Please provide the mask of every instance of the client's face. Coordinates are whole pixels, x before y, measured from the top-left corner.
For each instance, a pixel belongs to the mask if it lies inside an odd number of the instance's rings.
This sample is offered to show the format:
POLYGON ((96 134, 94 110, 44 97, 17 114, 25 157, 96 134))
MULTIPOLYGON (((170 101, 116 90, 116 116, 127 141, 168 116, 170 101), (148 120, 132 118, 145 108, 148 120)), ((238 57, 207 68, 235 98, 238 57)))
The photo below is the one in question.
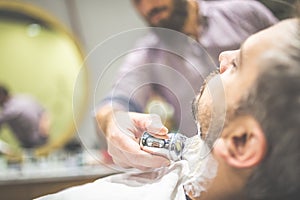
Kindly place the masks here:
POLYGON ((287 26, 294 26, 291 20, 282 22, 272 27, 258 33, 248 38, 243 44, 239 50, 220 53, 220 69, 218 73, 208 78, 199 94, 195 99, 193 104, 193 108, 196 121, 199 126, 199 131, 203 139, 206 140, 212 136, 221 135, 217 142, 213 143, 212 153, 219 163, 218 175, 214 178, 211 186, 208 190, 209 198, 206 198, 207 194, 201 195, 201 199, 210 199, 209 191, 213 191, 213 196, 221 200, 226 192, 232 194, 242 189, 243 185, 241 179, 237 185, 231 184, 234 180, 230 180, 232 176, 237 177, 240 171, 231 166, 223 156, 219 153, 226 142, 232 127, 238 127, 241 118, 235 116, 235 111, 239 105, 239 101, 247 96, 247 93, 259 76, 261 70, 265 70, 266 66, 262 65, 261 62, 264 58, 275 52, 284 48, 284 44, 277 41, 287 41, 284 31, 289 30, 287 26), (218 110, 223 102, 225 102, 225 110, 214 115, 214 111, 218 110), (220 124, 213 123, 214 121, 221 122, 225 122, 220 124), (231 186, 223 187, 230 182, 231 186), (221 86, 216 83, 222 82, 221 86), (223 120, 219 120, 220 116, 223 120), (220 126, 217 128, 214 126, 220 126), (218 132, 213 132, 217 130, 218 132))
POLYGON ((193 108, 197 113, 194 113, 196 121, 199 125, 200 129, 199 131, 203 138, 210 134, 209 130, 215 130, 210 128, 213 118, 212 111, 217 109, 219 104, 224 100, 226 109, 224 115, 221 117, 224 117, 225 127, 230 124, 230 120, 235 116, 232 116, 233 112, 238 105, 240 100, 244 96, 255 81, 259 74, 259 70, 264 68, 262 67, 260 62, 265 55, 271 51, 282 48, 278 41, 282 41, 284 27, 292 24, 287 20, 286 22, 280 23, 272 27, 262 31, 250 37, 244 42, 239 50, 222 52, 219 57, 220 63, 220 68, 218 72, 207 78, 198 96, 195 97, 193 108), (222 85, 217 85, 218 87, 213 86, 218 82, 219 79, 222 85), (214 96, 223 97, 217 99, 214 96))

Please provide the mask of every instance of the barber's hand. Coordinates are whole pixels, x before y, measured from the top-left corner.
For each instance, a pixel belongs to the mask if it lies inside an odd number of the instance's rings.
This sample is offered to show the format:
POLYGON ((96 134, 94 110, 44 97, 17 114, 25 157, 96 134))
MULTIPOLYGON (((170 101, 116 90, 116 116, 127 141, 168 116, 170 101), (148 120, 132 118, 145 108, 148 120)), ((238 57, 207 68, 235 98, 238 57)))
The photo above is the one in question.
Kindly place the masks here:
POLYGON ((118 111, 113 113, 108 121, 106 131, 106 135, 108 146, 108 152, 112 157, 114 162, 118 165, 125 168, 133 167, 142 170, 147 170, 153 168, 157 168, 170 165, 169 160, 163 157, 151 154, 141 150, 139 143, 139 139, 145 130, 146 131, 158 137, 167 138, 168 129, 163 125, 159 116, 151 114, 145 114, 129 112, 118 111))

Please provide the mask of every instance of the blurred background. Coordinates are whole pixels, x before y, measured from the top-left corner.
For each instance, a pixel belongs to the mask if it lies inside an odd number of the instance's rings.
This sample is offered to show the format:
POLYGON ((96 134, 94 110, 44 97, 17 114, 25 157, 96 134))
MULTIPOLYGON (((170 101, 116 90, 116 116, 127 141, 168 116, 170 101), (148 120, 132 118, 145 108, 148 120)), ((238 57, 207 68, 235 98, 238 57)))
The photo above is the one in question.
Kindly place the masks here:
MULTIPOLYGON (((93 116, 93 111, 97 102, 108 92, 113 80, 111 76, 116 72, 124 56, 115 57, 117 49, 125 46, 129 48, 134 45, 136 36, 132 31, 146 27, 133 8, 129 0, 31 0, 0 0, 0 83, 8 87, 12 95, 19 94, 26 94, 35 98, 50 114, 51 122, 48 140, 46 144, 32 148, 23 148, 18 140, 6 125, 2 125, 0 131, 0 187, 1 199, 29 199, 45 194, 55 192, 67 187, 88 182, 118 171, 110 166, 105 150, 105 139, 99 135, 93 116), (105 58, 101 57, 105 51, 105 58)), ((291 5, 295 0, 280 1, 276 0, 261 0, 280 20, 289 17, 292 9, 291 5)))

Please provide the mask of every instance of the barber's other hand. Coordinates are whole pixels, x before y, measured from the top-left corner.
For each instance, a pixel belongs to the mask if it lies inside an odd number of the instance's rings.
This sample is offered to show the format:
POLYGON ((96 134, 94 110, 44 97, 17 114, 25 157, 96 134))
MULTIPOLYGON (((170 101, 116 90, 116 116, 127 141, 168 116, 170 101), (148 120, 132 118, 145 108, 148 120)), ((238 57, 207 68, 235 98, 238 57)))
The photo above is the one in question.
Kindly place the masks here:
POLYGON ((139 139, 145 130, 146 131, 156 136, 165 138, 167 137, 168 129, 163 125, 159 116, 157 115, 118 111, 113 113, 108 121, 107 120, 106 135, 107 141, 109 154, 112 156, 114 163, 122 167, 126 168, 133 167, 142 170, 147 170, 153 168, 157 168, 167 166, 170 164, 169 160, 163 157, 151 154, 141 150, 139 143, 139 139))

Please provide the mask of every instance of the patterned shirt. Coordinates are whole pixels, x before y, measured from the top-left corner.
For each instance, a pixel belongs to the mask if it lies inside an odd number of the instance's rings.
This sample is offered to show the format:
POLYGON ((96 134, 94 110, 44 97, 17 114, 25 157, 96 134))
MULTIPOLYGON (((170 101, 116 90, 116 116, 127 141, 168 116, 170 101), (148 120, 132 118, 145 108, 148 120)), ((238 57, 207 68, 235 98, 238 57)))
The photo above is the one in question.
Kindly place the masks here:
MULTIPOLYGON (((199 17, 203 22, 199 31, 199 36, 198 41, 192 39, 181 33, 163 28, 156 28, 152 30, 148 34, 138 41, 135 49, 126 56, 125 61, 122 65, 109 95, 101 102, 100 106, 107 103, 111 103, 113 107, 125 110, 137 112, 144 112, 151 101, 157 96, 161 97, 169 106, 158 105, 161 115, 168 116, 171 112, 172 126, 171 131, 178 131, 188 136, 195 135, 197 130, 191 111, 191 103, 196 94, 198 93, 203 81, 210 73, 218 68, 218 57, 221 51, 238 49, 243 41, 249 36, 276 23, 277 20, 270 11, 259 2, 250 0, 238 1, 199 1, 199 17)), ((149 109, 156 110, 155 106, 149 109)))

